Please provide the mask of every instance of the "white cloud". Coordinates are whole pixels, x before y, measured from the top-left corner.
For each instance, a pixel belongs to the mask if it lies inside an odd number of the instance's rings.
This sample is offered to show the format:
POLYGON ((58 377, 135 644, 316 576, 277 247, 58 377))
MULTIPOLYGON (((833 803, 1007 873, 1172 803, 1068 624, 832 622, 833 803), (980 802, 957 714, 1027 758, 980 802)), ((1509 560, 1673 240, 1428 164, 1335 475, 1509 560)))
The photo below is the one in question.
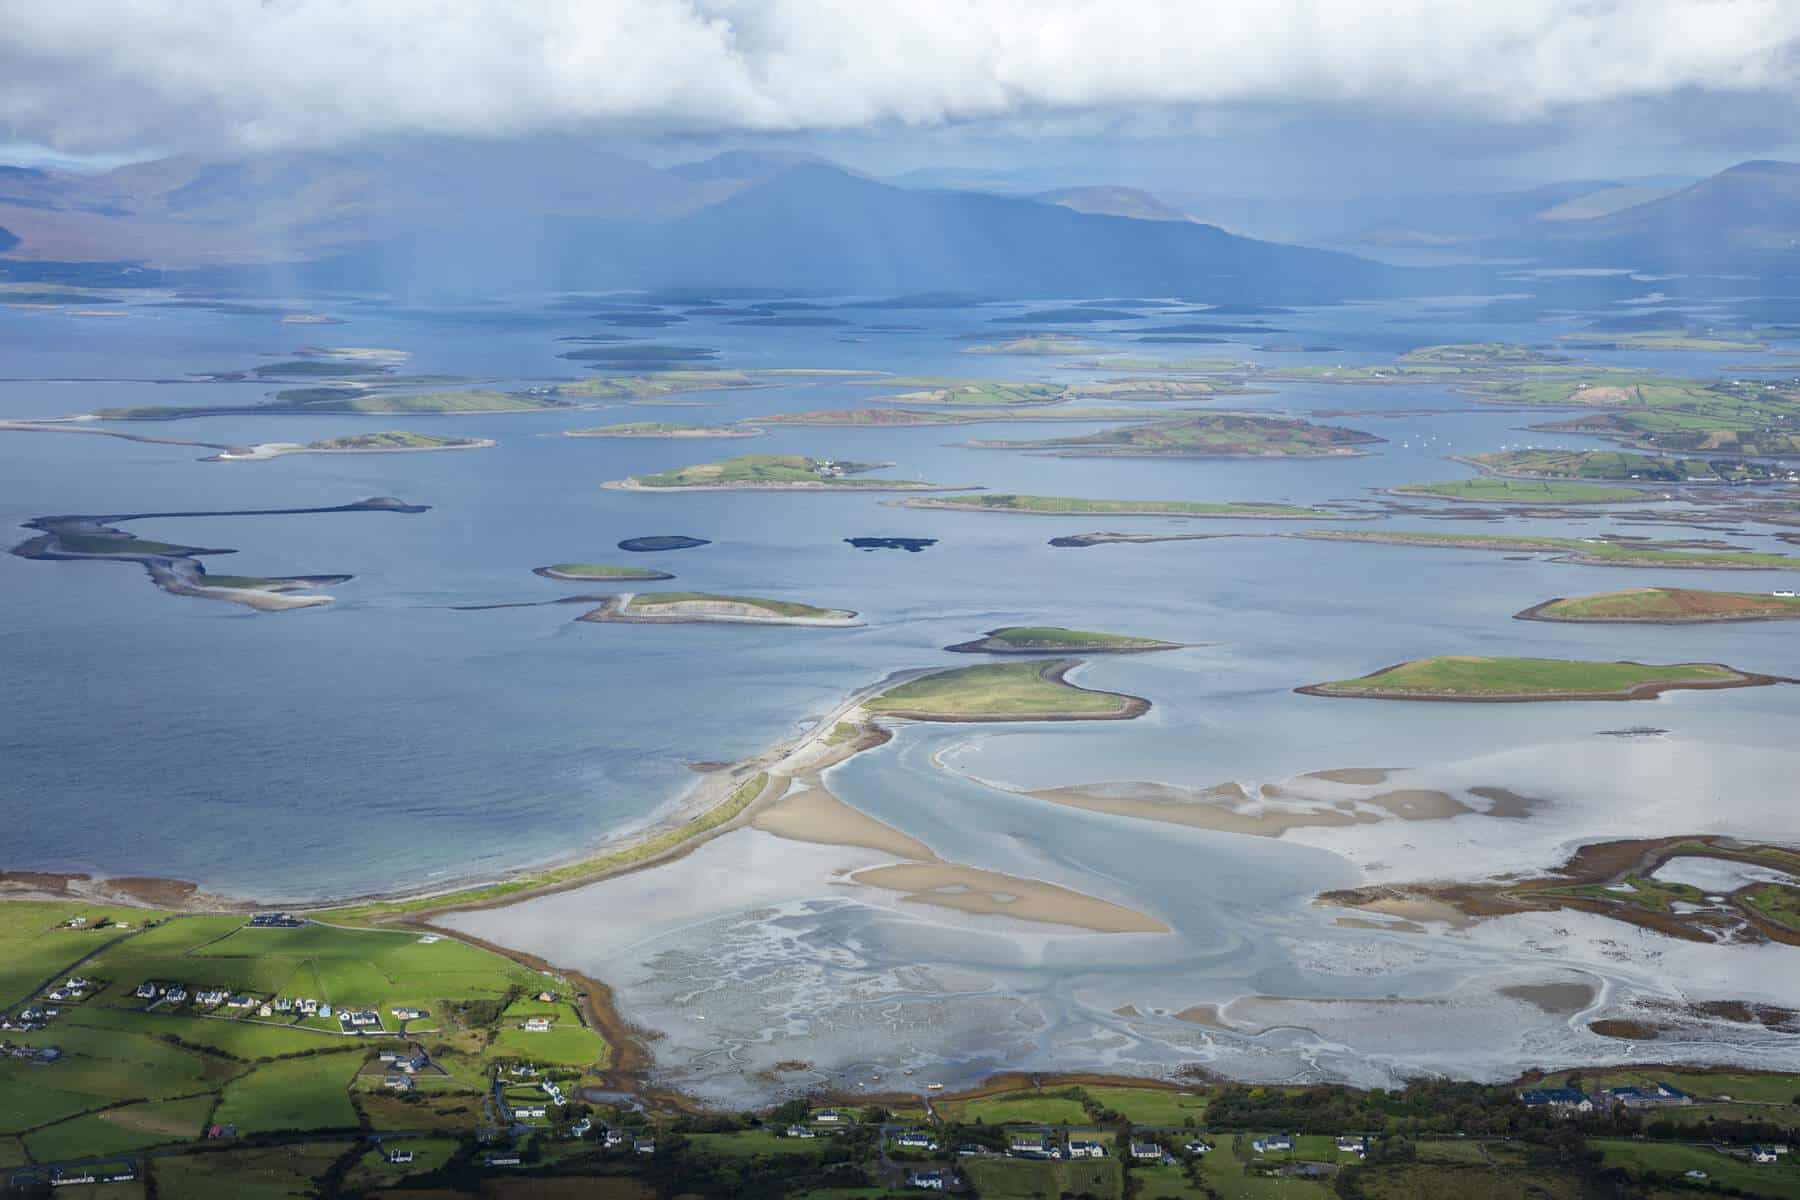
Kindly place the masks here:
POLYGON ((76 150, 140 145, 286 147, 393 134, 497 135, 568 128, 637 133, 845 129, 891 121, 913 125, 1139 106, 1290 105, 1505 121, 1536 118, 1575 106, 1689 91, 1795 93, 1800 4, 1787 0, 1015 0, 0 0, 0 133, 76 150))

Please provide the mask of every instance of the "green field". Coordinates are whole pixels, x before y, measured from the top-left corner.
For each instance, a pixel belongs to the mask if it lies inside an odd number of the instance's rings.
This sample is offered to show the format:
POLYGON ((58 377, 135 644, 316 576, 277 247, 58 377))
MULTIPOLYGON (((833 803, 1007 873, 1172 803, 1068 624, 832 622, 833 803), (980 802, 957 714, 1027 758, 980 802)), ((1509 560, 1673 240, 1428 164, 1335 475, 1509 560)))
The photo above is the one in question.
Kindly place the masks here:
POLYGON ((1677 568, 1788 569, 1800 567, 1800 560, 1784 554, 1734 550, 1672 550, 1637 544, 1586 539, 1490 534, 1466 534, 1420 531, 1306 530, 1293 535, 1303 538, 1431 548, 1465 549, 1514 553, 1546 552, 1559 554, 1560 560, 1595 565, 1644 566, 1677 568))
POLYGON ((934 1105, 945 1121, 968 1124, 979 1122, 988 1125, 1012 1124, 1084 1126, 1090 1122, 1080 1101, 1066 1096, 1046 1095, 1023 1091, 965 1100, 954 1100, 934 1105))
POLYGON ((1726 336, 1684 333, 1673 331, 1650 330, 1619 333, 1581 332, 1561 335, 1561 340, 1578 344, 1588 344, 1640 350, 1726 352, 1762 350, 1766 348, 1765 343, 1726 336))
POLYGON ((1704 1170, 1710 1177, 1702 1187, 1715 1183, 1741 1189, 1747 1195, 1782 1198, 1800 1198, 1800 1171, 1788 1158, 1775 1164, 1754 1165, 1745 1159, 1726 1156, 1708 1148, 1621 1140, 1595 1140, 1588 1144, 1603 1154, 1606 1165, 1623 1167, 1635 1173, 1650 1171, 1679 1177, 1689 1170, 1704 1170))
POLYGON ((306 450, 368 450, 435 449, 471 446, 479 443, 474 439, 396 431, 379 432, 351 435, 306 443, 306 450))
POLYGON ((1087 718, 1116 716, 1128 713, 1135 707, 1128 696, 1080 688, 1046 677, 1056 669, 1073 665, 1076 660, 1048 659, 1013 663, 991 664, 940 671, 899 685, 864 703, 868 712, 906 715, 921 719, 1022 719, 1058 715, 1087 718))
POLYGON ((23 1139, 34 1160, 46 1162, 127 1152, 151 1146, 190 1141, 201 1135, 216 1102, 216 1096, 209 1094, 189 1098, 147 1102, 106 1110, 44 1127, 23 1139))
POLYGON ((972 1158, 960 1162, 959 1167, 980 1196, 1001 1200, 1050 1200, 1062 1196, 1090 1196, 1100 1200, 1121 1200, 1123 1177, 1119 1161, 1115 1159, 1055 1162, 1014 1159, 972 1158))
POLYGON ((1123 1114, 1134 1124, 1164 1127, 1181 1127, 1190 1118, 1197 1124, 1202 1124, 1209 1097, 1160 1088, 1088 1086, 1084 1089, 1090 1098, 1104 1107, 1123 1114))
POLYGON ((671 489, 690 487, 714 487, 803 486, 824 489, 884 488, 893 489, 930 486, 895 480, 849 478, 852 474, 876 468, 869 465, 816 459, 799 455, 758 454, 737 456, 720 462, 695 465, 632 478, 630 483, 642 488, 671 489))
MULTIPOLYGON (((555 1003, 559 1027, 549 1034, 525 1034, 498 1017, 500 1006, 546 987, 545 977, 492 952, 443 936, 427 942, 415 931, 349 929, 317 924, 293 928, 249 928, 241 915, 183 916, 125 934, 61 928, 71 915, 140 917, 136 912, 68 902, 0 904, 0 945, 14 952, 4 958, 9 986, 19 998, 75 971, 73 964, 92 952, 78 972, 99 982, 95 993, 41 1030, 7 1035, 22 1045, 58 1048, 62 1056, 45 1066, 0 1058, 0 1134, 22 1133, 35 1154, 92 1144, 106 1150, 188 1138, 216 1102, 218 1122, 258 1131, 355 1125, 348 1090, 366 1055, 389 1040, 343 1037, 335 1019, 253 1016, 254 1010, 149 1009, 132 993, 145 980, 248 993, 260 999, 310 996, 342 1007, 375 1008, 391 1033, 393 1007, 422 1007, 431 1015, 409 1023, 408 1033, 428 1037, 463 1085, 477 1088, 493 1060, 518 1055, 577 1070, 605 1059, 606 1046, 565 1001, 555 1003), (485 1002, 492 1017, 464 1021, 485 1002)), ((460 1083, 434 1076, 425 1082, 452 1088, 460 1083)))
POLYGON ((772 616, 811 619, 842 617, 842 612, 800 603, 755 597, 735 596, 695 592, 635 593, 627 611, 653 613, 677 606, 713 604, 741 605, 762 611, 772 616))
POLYGON ((1559 599, 1531 611, 1536 619, 1601 622, 1702 623, 1710 621, 1800 617, 1800 598, 1775 596, 1768 594, 1651 587, 1559 599))
POLYGON ((318 1195, 315 1181, 329 1169, 333 1162, 352 1149, 353 1142, 343 1141, 165 1157, 155 1159, 151 1168, 161 1196, 216 1200, 297 1200, 318 1195))
POLYGON ((533 411, 568 407, 566 403, 552 398, 480 389, 416 393, 399 393, 347 387, 325 387, 280 390, 271 401, 260 405, 177 406, 145 406, 99 409, 92 415, 111 420, 170 420, 188 417, 242 413, 313 413, 422 414, 533 411))
POLYGON ((1659 498, 1640 489, 1589 484, 1542 481, 1526 481, 1489 477, 1441 482, 1400 485, 1390 490, 1396 493, 1475 502, 1511 504, 1604 504, 1648 501, 1659 498))
POLYGON ((939 497, 913 498, 902 502, 905 507, 964 509, 1009 513, 1073 516, 1169 516, 1203 518, 1330 519, 1335 515, 1319 509, 1272 503, 1089 499, 998 493, 973 493, 939 497))
POLYGON ((1411 661, 1365 677, 1313 685, 1307 690, 1322 695, 1385 695, 1427 698, 1457 698, 1474 699, 1516 697, 1546 698, 1623 695, 1656 685, 1683 686, 1727 685, 1745 678, 1739 671, 1707 663, 1656 665, 1551 659, 1460 656, 1441 656, 1411 661))
POLYGON ((1489 474, 1537 480, 1568 481, 1639 481, 1649 483, 1684 483, 1749 482, 1775 478, 1775 469, 1764 465, 1728 459, 1664 457, 1614 451, 1527 449, 1477 455, 1459 459, 1489 474))
POLYGON ((1361 431, 1297 419, 1238 414, 1205 414, 1076 436, 1032 441, 993 441, 969 443, 984 448, 1040 450, 1065 456, 1309 458, 1359 453, 1354 447, 1384 440, 1361 431))
POLYGON ((358 1121, 349 1097, 349 1084, 363 1062, 359 1047, 351 1046, 346 1052, 326 1053, 278 1061, 258 1067, 253 1073, 225 1085, 214 1123, 237 1126, 242 1133, 273 1131, 353 1128, 358 1121))

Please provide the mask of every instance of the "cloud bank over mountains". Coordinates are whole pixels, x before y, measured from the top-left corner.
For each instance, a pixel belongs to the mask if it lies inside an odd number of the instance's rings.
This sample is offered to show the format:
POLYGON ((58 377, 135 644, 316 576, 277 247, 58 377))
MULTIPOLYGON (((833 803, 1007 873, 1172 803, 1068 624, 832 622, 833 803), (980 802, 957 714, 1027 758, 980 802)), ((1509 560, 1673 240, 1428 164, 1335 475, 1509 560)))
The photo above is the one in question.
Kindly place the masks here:
POLYGON ((279 150, 417 134, 488 137, 577 130, 631 136, 849 130, 1147 108, 1272 108, 1503 123, 1533 120, 1583 106, 1694 95, 1766 95, 1790 102, 1800 91, 1800 5, 1780 0, 1280 0, 1204 4, 1174 0, 492 0, 0 0, 0 136, 89 153, 142 145, 177 150, 279 150))

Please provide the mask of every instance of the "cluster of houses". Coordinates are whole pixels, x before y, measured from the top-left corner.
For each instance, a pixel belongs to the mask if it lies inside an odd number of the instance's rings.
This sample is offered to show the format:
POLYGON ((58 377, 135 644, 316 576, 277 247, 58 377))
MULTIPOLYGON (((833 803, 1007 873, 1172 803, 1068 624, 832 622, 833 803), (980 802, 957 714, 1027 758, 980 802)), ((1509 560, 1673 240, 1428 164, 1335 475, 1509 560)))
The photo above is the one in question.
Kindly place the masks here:
POLYGON ((347 1031, 356 1032, 381 1032, 382 1028, 380 1014, 373 1009, 351 1010, 346 1009, 339 1012, 340 1025, 347 1031))
MULTIPOLYGON (((1047 1132, 1014 1134, 1010 1139, 1007 1154, 1015 1158, 1061 1160, 1105 1159, 1108 1155, 1107 1145, 1099 1140, 1070 1138, 1066 1142, 1047 1132)), ((1159 1143, 1148 1140, 1134 1140, 1128 1144, 1128 1153, 1135 1162, 1174 1163, 1175 1157, 1159 1143)), ((1213 1148, 1198 1138, 1186 1143, 1182 1149, 1191 1154, 1205 1154, 1213 1148)), ((981 1153, 981 1147, 968 1148, 968 1153, 981 1153)))
POLYGON ((45 993, 45 999, 60 1003, 78 1003, 85 999, 90 992, 96 989, 96 981, 82 976, 71 976, 63 983, 53 987, 45 993))
POLYGON ((298 928, 308 924, 306 920, 285 912, 254 914, 249 921, 249 926, 256 928, 298 928))
POLYGON ((1600 1093, 1597 1100, 1575 1086, 1524 1089, 1519 1094, 1520 1103, 1528 1108, 1547 1110, 1562 1116, 1590 1113, 1619 1106, 1629 1109, 1641 1109, 1692 1105, 1692 1096, 1660 1080, 1650 1087, 1624 1086, 1607 1089, 1600 1093))
POLYGON ((383 1087, 402 1094, 412 1092, 416 1086, 414 1077, 432 1065, 424 1049, 414 1046, 409 1051, 385 1050, 380 1052, 377 1061, 384 1066, 383 1087))
POLYGON ((55 1047, 45 1047, 18 1045, 0 1041, 0 1057, 9 1058, 33 1065, 47 1065, 54 1062, 61 1057, 61 1050, 55 1047))
POLYGON ((60 1009, 39 1005, 27 1005, 12 1015, 0 1016, 0 1031, 32 1032, 41 1029, 60 1014, 60 1009))

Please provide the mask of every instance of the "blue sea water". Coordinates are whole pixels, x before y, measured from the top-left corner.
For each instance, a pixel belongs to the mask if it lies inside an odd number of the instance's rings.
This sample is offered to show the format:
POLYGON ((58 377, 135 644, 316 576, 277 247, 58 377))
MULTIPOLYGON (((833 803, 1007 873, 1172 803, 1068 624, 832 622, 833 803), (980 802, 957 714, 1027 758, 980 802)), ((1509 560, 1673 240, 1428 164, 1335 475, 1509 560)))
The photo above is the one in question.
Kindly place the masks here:
MULTIPOLYGON (((1284 385, 1275 394, 1220 398, 1211 406, 1261 410, 1362 409, 1371 415, 1333 419, 1390 439, 1367 457, 1311 462, 1059 459, 957 446, 968 438, 1029 438, 1078 432, 1065 424, 892 429, 777 429, 757 441, 610 441, 547 436, 625 419, 727 421, 771 412, 859 406, 884 389, 839 379, 788 378, 768 389, 684 395, 692 406, 473 416, 236 416, 117 426, 135 433, 225 443, 296 441, 391 428, 495 438, 493 450, 212 464, 199 449, 85 436, 0 432, 0 527, 47 515, 324 507, 384 494, 431 507, 428 512, 153 518, 126 526, 143 537, 238 550, 208 564, 231 574, 352 574, 329 606, 272 614, 158 592, 133 565, 0 559, 0 867, 169 876, 235 896, 294 901, 442 884, 574 854, 664 812, 694 780, 687 763, 752 754, 892 669, 967 662, 940 649, 1002 623, 1055 623, 1217 644, 1181 654, 1093 664, 1083 681, 1152 697, 1153 716, 1133 725, 1027 730, 991 738, 964 766, 1029 786, 1105 778, 1218 780, 1477 755, 1641 718, 1742 753, 1785 745, 1800 693, 1785 687, 1702 696, 1703 704, 1456 707, 1329 702, 1291 694, 1292 687, 1444 652, 1722 661, 1800 676, 1793 631, 1779 624, 1656 630, 1517 623, 1510 614, 1550 596, 1671 581, 1658 573, 1505 560, 1501 555, 1299 542, 1280 523, 1018 517, 904 510, 873 494, 615 493, 600 482, 753 450, 894 462, 893 477, 1067 496, 1313 502, 1366 499, 1373 488, 1467 474, 1443 455, 1581 439, 1519 433, 1520 414, 1483 410, 1443 387, 1284 385), (548 562, 630 560, 674 571, 673 588, 765 595, 860 611, 868 624, 855 631, 574 624, 575 606, 456 610, 604 590, 532 576, 548 562), (1220 540, 1057 550, 1048 538, 1096 529, 1244 534, 1220 540), (623 537, 679 533, 711 540, 699 549, 634 557, 614 549, 623 537), (921 554, 855 551, 853 535, 938 538, 921 554), (1400 417, 1374 414, 1409 408, 1458 410, 1400 417)), ((119 319, 0 307, 0 419, 64 415, 112 405, 246 403, 274 385, 190 381, 190 373, 243 369, 307 344, 404 348, 410 373, 453 373, 512 387, 582 374, 557 338, 604 330, 583 314, 534 302, 432 312, 346 305, 343 326, 284 326, 271 318, 132 306, 119 319)), ((962 333, 1016 334, 985 310, 853 313, 853 329, 744 328, 700 319, 645 334, 647 341, 716 346, 721 367, 801 367, 1054 380, 1116 373, 1065 369, 1056 358, 964 355, 962 333), (895 321, 924 327, 913 333, 866 329, 895 321)), ((1414 306, 1370 305, 1304 312, 1273 323, 1347 349, 1324 355, 1258 354, 1259 336, 1223 346, 1136 346, 1115 326, 1080 330, 1134 355, 1364 364, 1426 342, 1518 340, 1518 327, 1467 325, 1414 306)), ((1704 375, 1741 355, 1609 354, 1602 360, 1704 375)), ((1685 571, 1676 582, 1701 587, 1792 586, 1792 576, 1685 571)), ((1508 522, 1503 531, 1593 534, 1609 528, 1600 516, 1573 523, 1508 522)), ((1761 527, 1733 540, 1778 550, 1761 527)))

